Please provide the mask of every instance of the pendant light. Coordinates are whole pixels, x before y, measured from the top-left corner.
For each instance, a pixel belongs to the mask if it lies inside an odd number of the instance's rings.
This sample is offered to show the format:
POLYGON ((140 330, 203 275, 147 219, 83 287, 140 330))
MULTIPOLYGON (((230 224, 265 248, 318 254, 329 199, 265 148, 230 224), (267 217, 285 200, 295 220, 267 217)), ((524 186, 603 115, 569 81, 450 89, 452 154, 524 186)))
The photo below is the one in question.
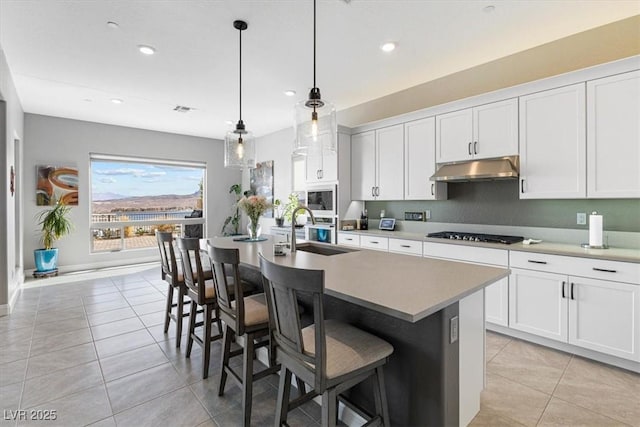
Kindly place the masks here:
POLYGON ((337 151, 337 124, 335 107, 330 102, 321 99, 320 89, 316 85, 316 0, 313 0, 313 87, 309 94, 309 98, 296 104, 294 118, 294 155, 315 155, 337 151))
POLYGON ((232 23, 239 32, 240 47, 239 64, 239 119, 234 130, 227 132, 225 139, 225 149, 224 166, 228 168, 242 169, 247 168, 255 168, 256 161, 255 148, 255 143, 252 133, 248 132, 242 119, 242 31, 247 29, 248 25, 245 21, 237 20, 232 23))

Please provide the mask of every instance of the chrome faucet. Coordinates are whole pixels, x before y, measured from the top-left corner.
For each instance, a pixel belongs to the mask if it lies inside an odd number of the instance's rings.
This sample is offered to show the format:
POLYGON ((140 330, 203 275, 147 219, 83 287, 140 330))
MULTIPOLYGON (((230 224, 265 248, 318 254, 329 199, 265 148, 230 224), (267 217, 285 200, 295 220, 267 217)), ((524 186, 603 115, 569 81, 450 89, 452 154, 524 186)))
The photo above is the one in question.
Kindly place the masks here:
POLYGON ((292 219, 291 224, 292 222, 291 237, 291 247, 290 252, 296 252, 296 235, 295 231, 296 219, 296 213, 301 210, 306 210, 309 214, 313 225, 316 223, 315 218, 313 214, 309 208, 305 206, 300 206, 295 208, 292 214, 292 219))

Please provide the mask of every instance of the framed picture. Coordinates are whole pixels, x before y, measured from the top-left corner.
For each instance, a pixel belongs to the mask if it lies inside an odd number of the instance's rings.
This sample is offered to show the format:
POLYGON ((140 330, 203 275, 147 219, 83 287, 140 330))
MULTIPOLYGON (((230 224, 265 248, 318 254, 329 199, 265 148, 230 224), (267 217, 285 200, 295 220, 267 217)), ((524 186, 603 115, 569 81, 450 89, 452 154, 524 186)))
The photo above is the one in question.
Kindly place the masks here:
POLYGON ((78 169, 73 167, 59 166, 37 165, 36 204, 40 206, 54 205, 59 200, 67 205, 74 206, 78 206, 78 169))
MULTIPOLYGON (((250 170, 250 189, 253 194, 265 197, 268 203, 272 204, 274 200, 274 191, 273 186, 274 178, 273 169, 274 161, 265 161, 263 162, 257 163, 256 168, 250 170)), ((270 209, 265 212, 264 217, 271 218, 273 217, 273 209, 270 209)))

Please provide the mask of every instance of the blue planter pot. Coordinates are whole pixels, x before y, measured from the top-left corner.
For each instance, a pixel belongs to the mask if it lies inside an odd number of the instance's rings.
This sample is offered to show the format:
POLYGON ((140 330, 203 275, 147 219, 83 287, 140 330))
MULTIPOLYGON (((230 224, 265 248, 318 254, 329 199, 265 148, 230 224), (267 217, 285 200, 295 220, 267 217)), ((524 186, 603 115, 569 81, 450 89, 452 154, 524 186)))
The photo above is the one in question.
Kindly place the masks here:
POLYGON ((40 272, 45 272, 55 270, 57 269, 58 252, 58 248, 54 248, 50 249, 42 249, 34 250, 34 256, 35 260, 36 270, 40 272))

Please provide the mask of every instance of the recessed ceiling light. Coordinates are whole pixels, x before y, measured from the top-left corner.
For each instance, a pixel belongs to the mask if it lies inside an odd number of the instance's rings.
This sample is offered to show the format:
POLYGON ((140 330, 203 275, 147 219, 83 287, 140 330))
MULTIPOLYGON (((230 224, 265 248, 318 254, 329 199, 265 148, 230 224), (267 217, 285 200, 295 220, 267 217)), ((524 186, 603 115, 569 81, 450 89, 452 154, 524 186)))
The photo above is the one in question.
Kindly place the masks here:
POLYGON ((142 53, 146 55, 153 55, 156 51, 156 49, 150 46, 146 45, 138 45, 138 50, 142 53))
POLYGON ((493 5, 489 5, 483 8, 483 12, 487 13, 491 13, 495 11, 495 6, 493 5))
POLYGON ((296 95, 296 91, 292 90, 286 90, 285 89, 284 94, 287 96, 291 97, 295 95, 296 95))
POLYGON ((112 103, 117 104, 122 104, 124 101, 122 99, 116 98, 112 98, 111 101, 112 103))
POLYGON ((112 29, 117 29, 119 28, 119 24, 113 21, 109 21, 106 23, 107 27, 108 27, 112 29))
POLYGON ((392 42, 387 42, 383 44, 379 47, 385 52, 389 52, 393 51, 396 47, 396 43, 392 42))

